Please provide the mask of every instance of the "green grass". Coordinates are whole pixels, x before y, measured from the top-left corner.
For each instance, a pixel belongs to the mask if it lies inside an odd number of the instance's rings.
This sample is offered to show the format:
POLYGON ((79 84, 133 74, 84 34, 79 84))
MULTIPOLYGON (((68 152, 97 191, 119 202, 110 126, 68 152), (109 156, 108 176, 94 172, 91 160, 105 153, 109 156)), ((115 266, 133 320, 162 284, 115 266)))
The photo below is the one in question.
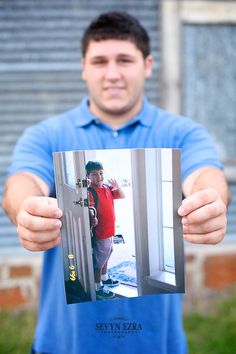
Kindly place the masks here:
MULTIPOLYGON (((188 341, 190 354, 232 354, 236 353, 236 291, 235 294, 223 301, 215 303, 215 310, 208 314, 192 313, 184 316, 184 325, 186 330, 188 341)), ((36 313, 34 312, 26 311, 18 313, 8 312, 0 312, 0 354, 27 354, 29 353, 34 333, 34 329, 36 321, 36 313)))
POLYGON ((190 354, 232 354, 236 353, 236 293, 233 296, 221 302, 216 303, 216 307, 214 313, 201 315, 197 313, 188 315, 185 315, 184 322, 185 328, 187 335, 190 354))
POLYGON ((34 335, 34 330, 36 322, 36 312, 25 311, 17 313, 11 312, 0 311, 0 354, 29 354, 32 343, 34 335))

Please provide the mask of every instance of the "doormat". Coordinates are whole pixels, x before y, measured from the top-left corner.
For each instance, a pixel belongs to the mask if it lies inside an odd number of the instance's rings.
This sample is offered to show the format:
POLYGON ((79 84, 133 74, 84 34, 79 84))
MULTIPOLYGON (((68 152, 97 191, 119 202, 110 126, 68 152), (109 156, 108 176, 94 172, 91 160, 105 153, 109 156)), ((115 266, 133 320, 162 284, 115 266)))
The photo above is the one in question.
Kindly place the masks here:
POLYGON ((108 273, 114 278, 120 281, 121 283, 133 286, 137 286, 136 271, 136 263, 133 261, 125 261, 123 262, 110 268, 109 269, 108 273))

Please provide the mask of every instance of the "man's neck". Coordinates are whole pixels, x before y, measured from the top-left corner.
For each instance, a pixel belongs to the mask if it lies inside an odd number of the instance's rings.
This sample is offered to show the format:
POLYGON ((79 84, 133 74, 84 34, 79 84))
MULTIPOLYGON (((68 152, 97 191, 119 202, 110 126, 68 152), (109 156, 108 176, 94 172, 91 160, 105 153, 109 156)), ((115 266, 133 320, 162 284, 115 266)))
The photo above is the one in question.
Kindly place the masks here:
POLYGON ((95 106, 94 106, 92 102, 89 106, 89 109, 93 115, 94 114, 97 117, 103 122, 110 126, 113 130, 118 129, 125 124, 131 120, 140 113, 140 112, 142 108, 142 101, 140 101, 139 104, 132 109, 127 112, 119 114, 109 114, 108 112, 104 112, 100 110, 95 106))

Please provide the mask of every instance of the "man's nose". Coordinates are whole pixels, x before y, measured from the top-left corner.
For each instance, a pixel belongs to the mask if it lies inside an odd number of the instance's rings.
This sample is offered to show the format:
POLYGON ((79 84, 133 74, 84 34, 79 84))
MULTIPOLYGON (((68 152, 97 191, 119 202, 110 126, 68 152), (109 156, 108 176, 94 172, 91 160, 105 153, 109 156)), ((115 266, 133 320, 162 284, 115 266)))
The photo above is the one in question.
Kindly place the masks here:
POLYGON ((118 80, 121 76, 121 74, 119 68, 117 64, 113 62, 110 62, 107 66, 106 71, 106 75, 105 73, 106 79, 111 80, 118 80))

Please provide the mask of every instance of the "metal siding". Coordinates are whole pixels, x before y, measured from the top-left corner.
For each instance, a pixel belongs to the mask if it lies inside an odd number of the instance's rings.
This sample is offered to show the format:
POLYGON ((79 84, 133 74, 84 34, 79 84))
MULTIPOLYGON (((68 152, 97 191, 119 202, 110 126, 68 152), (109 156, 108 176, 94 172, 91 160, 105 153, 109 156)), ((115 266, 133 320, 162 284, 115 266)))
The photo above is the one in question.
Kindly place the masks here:
POLYGON ((236 238, 236 183, 229 183, 229 186, 232 197, 231 203, 229 206, 227 216, 228 221, 227 232, 227 237, 224 239, 227 241, 231 241, 235 242, 236 238))
MULTIPOLYGON (((81 72, 80 61, 80 40, 83 30, 91 20, 101 12, 112 10, 126 11, 136 16, 148 31, 151 39, 152 50, 155 60, 153 76, 146 84, 146 94, 152 102, 157 103, 159 99, 159 86, 157 72, 159 65, 160 28, 159 13, 159 0, 147 0, 143 3, 133 0, 120 0, 119 4, 113 0, 99 2, 95 0, 40 0, 12 0, 10 1, 0 1, 0 114, 0 198, 2 198, 3 184, 6 177, 6 171, 10 161, 13 148, 18 138, 26 127, 44 118, 66 110, 78 104, 80 100, 86 93, 86 88, 80 77, 81 72)), ((17 247, 19 243, 14 228, 0 208, 0 248, 7 249, 17 247)))
MULTIPOLYGON (((236 74, 236 68, 235 64, 236 54, 236 26, 229 24, 206 25, 186 24, 182 30, 182 51, 183 55, 182 76, 182 110, 184 114, 193 118, 206 126, 212 137, 222 161, 228 161, 228 165, 235 166, 236 160, 236 122, 235 118, 236 100, 235 92, 236 74)), ((230 182, 230 188, 232 195, 232 200, 228 210, 228 224, 226 240, 236 240, 236 180, 230 182)))

